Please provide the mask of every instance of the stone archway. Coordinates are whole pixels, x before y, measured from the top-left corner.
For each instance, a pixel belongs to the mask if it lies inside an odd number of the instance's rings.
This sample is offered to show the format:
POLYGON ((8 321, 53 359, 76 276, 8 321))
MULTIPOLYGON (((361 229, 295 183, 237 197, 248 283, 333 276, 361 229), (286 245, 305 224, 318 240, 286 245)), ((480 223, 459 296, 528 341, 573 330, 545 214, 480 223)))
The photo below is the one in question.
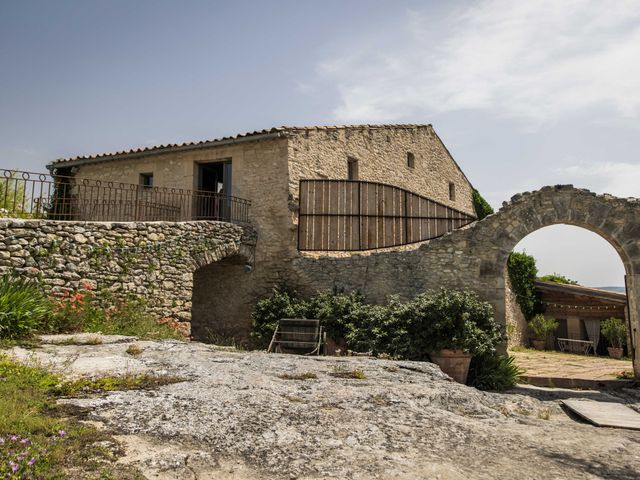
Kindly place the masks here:
POLYGON ((246 257, 240 255, 236 255, 202 266, 193 272, 193 286, 191 302, 191 335, 195 340, 224 345, 233 344, 248 336, 245 323, 237 321, 239 315, 250 319, 251 313, 251 299, 249 287, 250 272, 246 257))
POLYGON ((545 187, 537 191, 516 195, 497 213, 474 225, 472 236, 477 238, 472 250, 480 259, 480 279, 482 284, 495 286, 493 292, 486 291, 485 295, 494 305, 498 318, 504 318, 505 290, 504 267, 511 252, 518 242, 531 233, 544 227, 557 224, 575 225, 594 232, 609 242, 619 255, 624 266, 628 301, 635 376, 640 376, 640 351, 639 347, 640 333, 640 305, 637 301, 640 297, 640 200, 618 198, 608 195, 599 195, 569 186, 545 187), (493 239, 479 240, 486 232, 493 232, 493 239))

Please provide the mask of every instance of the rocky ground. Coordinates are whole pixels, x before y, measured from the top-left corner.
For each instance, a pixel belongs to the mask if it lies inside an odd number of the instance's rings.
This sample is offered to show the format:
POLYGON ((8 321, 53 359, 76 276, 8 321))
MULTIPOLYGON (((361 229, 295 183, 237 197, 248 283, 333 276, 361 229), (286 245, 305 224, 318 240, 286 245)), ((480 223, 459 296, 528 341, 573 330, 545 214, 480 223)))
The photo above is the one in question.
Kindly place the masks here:
POLYGON ((615 396, 606 393, 520 388, 505 394, 485 393, 454 383, 433 364, 357 358, 305 357, 238 351, 197 343, 134 341, 143 351, 135 356, 126 352, 134 340, 126 337, 76 337, 72 339, 56 337, 45 340, 62 344, 48 344, 33 350, 14 348, 12 354, 27 361, 35 361, 70 376, 150 372, 160 375, 178 375, 186 380, 149 391, 116 392, 88 398, 69 399, 64 402, 89 408, 88 421, 112 431, 128 452, 119 462, 136 465, 149 479, 405 479, 582 478, 632 479, 640 477, 640 431, 597 428, 567 415, 558 404, 560 398, 579 397, 625 402, 640 412, 640 390, 628 389, 615 396))

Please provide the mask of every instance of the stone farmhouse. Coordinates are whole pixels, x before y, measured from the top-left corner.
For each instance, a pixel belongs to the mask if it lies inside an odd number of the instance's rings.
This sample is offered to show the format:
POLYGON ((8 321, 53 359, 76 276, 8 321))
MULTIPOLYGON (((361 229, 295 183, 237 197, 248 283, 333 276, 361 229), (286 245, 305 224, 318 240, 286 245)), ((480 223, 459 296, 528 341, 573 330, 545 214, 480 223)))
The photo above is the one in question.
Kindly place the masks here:
MULTIPOLYGON (((285 284, 307 294, 334 287, 360 291, 369 302, 382 302, 390 293, 406 298, 441 287, 473 290, 493 306, 495 318, 504 326, 511 344, 523 342, 527 323, 518 308, 506 274, 507 261, 515 246, 530 233, 550 225, 567 224, 587 229, 607 240, 620 257, 625 269, 626 304, 624 310, 636 378, 640 373, 640 199, 598 194, 568 185, 548 186, 514 195, 499 211, 478 221, 474 215, 473 188, 430 125, 367 125, 344 127, 278 128, 199 143, 168 145, 114 153, 57 160, 49 165, 51 175, 4 170, 0 185, 6 192, 0 230, 0 271, 41 279, 46 291, 59 296, 91 286, 100 295, 135 295, 145 298, 147 311, 167 321, 176 321, 196 339, 217 342, 245 342, 249 337, 252 309, 277 284, 285 284)), ((576 322, 567 318, 567 337, 576 322)))
MULTIPOLYGON (((318 260, 368 255, 354 251, 407 244, 439 236, 476 219, 472 198, 472 185, 430 125, 360 125, 320 127, 280 127, 202 142, 159 146, 126 151, 56 160, 48 165, 49 171, 82 179, 98 179, 103 183, 116 182, 220 194, 248 199, 252 202, 248 220, 257 237, 252 255, 238 255, 201 267, 194 272, 190 319, 192 336, 202 340, 246 340, 251 326, 250 314, 256 301, 276 284, 284 283, 304 291, 337 286, 351 288, 363 286, 332 274, 318 260), (354 217, 365 212, 362 202, 386 218, 356 224, 354 217), (331 211, 341 213, 329 219, 331 211)), ((388 284, 369 290, 373 301, 390 293, 413 294, 388 279, 380 279, 388 284)), ((195 219, 207 217, 207 204, 202 202, 194 207, 195 219)))

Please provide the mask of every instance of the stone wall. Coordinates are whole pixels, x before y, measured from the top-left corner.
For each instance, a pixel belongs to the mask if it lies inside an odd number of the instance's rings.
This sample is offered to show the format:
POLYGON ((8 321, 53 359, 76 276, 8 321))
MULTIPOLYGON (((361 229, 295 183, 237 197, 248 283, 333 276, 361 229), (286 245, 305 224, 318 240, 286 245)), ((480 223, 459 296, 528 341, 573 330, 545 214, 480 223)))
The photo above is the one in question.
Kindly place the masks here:
POLYGON ((506 330, 508 337, 508 347, 525 346, 529 346, 529 335, 528 324, 524 315, 518 303, 508 275, 508 271, 505 271, 505 320, 506 330))
POLYGON ((335 287, 360 290, 370 302, 382 302, 389 294, 397 294, 406 299, 423 291, 442 287, 465 288, 475 291, 484 299, 492 303, 497 320, 506 327, 514 302, 508 301, 505 279, 506 263, 509 255, 518 242, 535 230, 554 224, 569 224, 585 228, 602 236, 616 249, 625 267, 629 297, 631 323, 636 349, 636 374, 640 375, 638 368, 640 361, 640 324, 640 303, 640 199, 624 199, 597 194, 570 186, 543 187, 540 191, 516 195, 498 212, 468 226, 419 245, 350 255, 325 253, 300 253, 294 261, 290 277, 292 285, 309 294, 317 290, 335 287))
POLYGON ((401 187, 458 209, 475 216, 472 199, 472 186, 430 125, 384 126, 365 126, 346 128, 334 127, 302 129, 289 134, 289 189, 293 198, 298 198, 299 179, 347 179, 347 158, 358 160, 358 179, 389 184, 401 187), (455 201, 449 200, 449 182, 455 185, 455 201), (407 153, 414 155, 413 167, 408 166, 407 153))
POLYGON ((242 258, 245 262, 251 262, 252 231, 239 226, 222 222, 186 222, 176 223, 154 222, 141 223, 65 222, 34 220, 1 219, 0 224, 0 272, 4 273, 12 271, 21 276, 40 279, 48 293, 59 295, 89 286, 100 296, 107 292, 122 296, 131 294, 144 298, 149 312, 160 318, 166 317, 188 323, 191 318, 191 299, 194 270, 229 257, 242 258))

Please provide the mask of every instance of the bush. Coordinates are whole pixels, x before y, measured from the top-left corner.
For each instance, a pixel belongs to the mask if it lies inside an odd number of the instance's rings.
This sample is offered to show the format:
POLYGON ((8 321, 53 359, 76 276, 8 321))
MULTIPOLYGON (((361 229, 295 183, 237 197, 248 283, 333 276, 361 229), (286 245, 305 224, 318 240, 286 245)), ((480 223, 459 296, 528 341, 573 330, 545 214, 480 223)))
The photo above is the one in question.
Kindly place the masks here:
POLYGON ((37 281, 17 277, 5 273, 0 279, 0 338, 7 338, 14 339, 28 336, 45 326, 48 316, 53 307, 37 281))
POLYGON ((515 386, 519 377, 523 372, 514 362, 514 358, 510 356, 494 354, 486 354, 473 357, 470 367, 467 384, 482 390, 488 390, 501 391, 506 390, 515 386))
POLYGON ((501 331, 494 319, 491 305, 487 302, 481 301, 476 294, 468 291, 460 291, 443 289, 434 295, 423 294, 416 297, 410 305, 407 313, 410 317, 409 337, 411 341, 410 358, 418 360, 425 359, 429 352, 437 351, 443 349, 461 349, 473 355, 480 355, 495 351, 495 347, 503 338, 501 331))
POLYGON ((367 304, 360 293, 334 290, 321 291, 307 302, 294 291, 281 287, 276 287, 270 296, 258 302, 253 314, 253 335, 260 347, 266 347, 271 339, 280 318, 319 318, 329 336, 338 341, 344 340, 348 349, 363 352, 371 352, 375 355, 385 354, 397 359, 425 360, 430 352, 444 348, 462 349, 474 355, 494 352, 496 346, 503 338, 498 326, 493 318, 491 305, 480 300, 475 294, 464 291, 442 290, 440 292, 420 295, 410 302, 402 302, 396 297, 390 297, 385 305, 367 304))
POLYGON ((327 335, 334 339, 346 338, 347 334, 351 331, 350 325, 359 323, 359 319, 364 313, 368 306, 364 302, 364 297, 358 292, 353 292, 347 293, 337 289, 321 291, 306 304, 306 315, 310 318, 315 318, 321 320, 327 335))
POLYGON ((473 189, 472 194, 472 198, 475 212, 478 220, 481 220, 487 216, 494 213, 494 211, 490 204, 486 201, 476 189, 473 189))
POLYGON ((301 299, 297 292, 282 286, 273 288, 271 296, 259 301, 256 305, 252 315, 253 323, 253 328, 252 337, 256 340, 257 346, 263 348, 267 346, 271 340, 279 320, 283 318, 306 318, 308 307, 308 303, 301 299))
POLYGON ((525 253, 513 252, 509 257, 507 264, 509 277, 514 292, 516 296, 516 300, 526 320, 530 320, 534 314, 540 311, 540 304, 536 294, 535 283, 538 272, 535 259, 525 253))
POLYGON ((308 301, 301 298, 295 291, 282 287, 273 288, 272 294, 258 303, 253 314, 254 330, 252 334, 261 346, 267 346, 280 318, 319 318, 327 332, 334 340, 344 340, 349 349, 361 352, 370 352, 375 355, 387 355, 397 359, 426 360, 430 352, 445 348, 462 349, 477 357, 473 367, 473 385, 479 388, 499 390, 512 387, 520 373, 510 358, 497 356, 495 348, 504 338, 494 318, 491 305, 479 299, 476 294, 465 291, 447 290, 419 295, 409 302, 402 302, 392 295, 384 305, 366 304, 361 293, 332 290, 322 291, 308 301))
POLYGON ((556 319, 552 317, 546 317, 542 314, 536 314, 531 320, 528 325, 537 340, 546 340, 550 334, 554 332, 558 327, 559 325, 556 319))
POLYGON ((540 281, 551 282, 561 284, 578 285, 578 282, 570 279, 562 275, 555 273, 546 275, 539 278, 540 281))
POLYGON ((627 332, 626 326, 622 320, 618 318, 610 317, 601 323, 601 333, 614 348, 622 348, 626 344, 627 332))
POLYGON ((385 354, 395 358, 410 358, 411 339, 409 335, 409 322, 410 318, 407 314, 409 308, 408 304, 400 302, 397 297, 391 297, 386 305, 373 305, 363 304, 358 307, 349 318, 348 329, 345 339, 349 348, 356 351, 365 352, 371 352, 375 355, 385 354))

